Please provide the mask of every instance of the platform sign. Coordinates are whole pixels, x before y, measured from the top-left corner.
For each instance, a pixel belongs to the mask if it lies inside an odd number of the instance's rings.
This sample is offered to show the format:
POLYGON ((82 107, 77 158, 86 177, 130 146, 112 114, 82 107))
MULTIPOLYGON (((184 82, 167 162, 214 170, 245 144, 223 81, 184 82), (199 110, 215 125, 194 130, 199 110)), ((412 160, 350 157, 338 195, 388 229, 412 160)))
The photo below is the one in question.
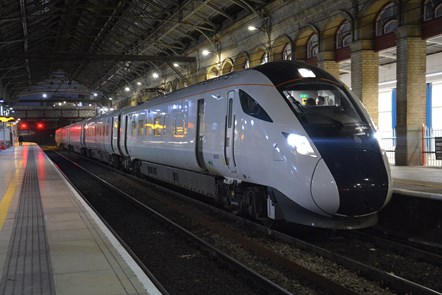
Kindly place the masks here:
POLYGON ((2 123, 8 122, 12 122, 16 119, 14 117, 10 117, 0 116, 0 122, 4 122, 2 123))
POLYGON ((442 160, 442 137, 435 137, 435 148, 436 160, 442 160))

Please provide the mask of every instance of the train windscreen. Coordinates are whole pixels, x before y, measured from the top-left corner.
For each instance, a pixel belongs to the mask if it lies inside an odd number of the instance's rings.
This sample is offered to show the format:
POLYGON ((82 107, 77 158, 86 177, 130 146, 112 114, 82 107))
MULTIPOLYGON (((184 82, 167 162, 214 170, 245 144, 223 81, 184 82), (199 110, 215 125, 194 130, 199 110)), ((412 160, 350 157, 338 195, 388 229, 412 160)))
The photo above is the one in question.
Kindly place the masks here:
POLYGON ((282 90, 284 96, 292 107, 299 117, 302 117, 304 123, 311 124, 323 124, 343 126, 346 125, 363 124, 367 123, 359 114, 351 100, 353 98, 348 96, 344 91, 333 84, 315 81, 316 82, 300 83, 288 85, 282 90))

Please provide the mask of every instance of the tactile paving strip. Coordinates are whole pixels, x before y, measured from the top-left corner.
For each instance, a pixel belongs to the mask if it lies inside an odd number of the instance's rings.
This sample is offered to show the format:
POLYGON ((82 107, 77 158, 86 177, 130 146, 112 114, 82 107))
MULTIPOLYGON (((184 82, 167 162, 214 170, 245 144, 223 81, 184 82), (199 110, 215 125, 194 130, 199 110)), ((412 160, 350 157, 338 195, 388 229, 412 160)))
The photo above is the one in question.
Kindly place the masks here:
POLYGON ((30 151, 28 158, 19 199, 18 209, 16 213, 14 226, 10 242, 8 254, 0 283, 0 293, 5 295, 30 294, 36 295, 41 294, 55 294, 54 284, 47 239, 37 175, 37 168, 34 153, 30 151))

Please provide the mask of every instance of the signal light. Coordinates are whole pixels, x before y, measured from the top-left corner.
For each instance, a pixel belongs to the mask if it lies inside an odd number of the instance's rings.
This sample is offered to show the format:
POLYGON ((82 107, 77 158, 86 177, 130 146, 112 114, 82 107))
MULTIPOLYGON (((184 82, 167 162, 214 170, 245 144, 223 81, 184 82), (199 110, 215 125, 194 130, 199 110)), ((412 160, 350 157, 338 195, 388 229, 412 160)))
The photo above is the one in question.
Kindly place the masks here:
POLYGON ((39 121, 36 125, 37 129, 41 129, 39 130, 44 129, 45 125, 44 127, 44 123, 40 122, 39 121))
POLYGON ((26 123, 21 123, 20 125, 20 129, 24 130, 28 128, 28 124, 26 123))

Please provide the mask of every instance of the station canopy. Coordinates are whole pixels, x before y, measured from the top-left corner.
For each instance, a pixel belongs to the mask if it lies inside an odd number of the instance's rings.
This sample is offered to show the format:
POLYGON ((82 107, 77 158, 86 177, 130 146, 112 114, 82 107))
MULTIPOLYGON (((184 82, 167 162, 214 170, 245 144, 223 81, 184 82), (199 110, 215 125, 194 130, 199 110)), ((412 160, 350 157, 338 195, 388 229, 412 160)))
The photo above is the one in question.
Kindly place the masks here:
POLYGON ((0 4, 0 97, 6 104, 13 105, 45 99, 58 100, 62 99, 78 101, 89 96, 94 91, 99 91, 99 95, 109 95, 129 82, 141 77, 154 68, 165 63, 195 63, 195 57, 185 55, 185 51, 203 41, 209 39, 216 33, 248 15, 254 14, 271 1, 227 0, 177 0, 96 0, 76 1, 54 0, 3 0, 0 4))

